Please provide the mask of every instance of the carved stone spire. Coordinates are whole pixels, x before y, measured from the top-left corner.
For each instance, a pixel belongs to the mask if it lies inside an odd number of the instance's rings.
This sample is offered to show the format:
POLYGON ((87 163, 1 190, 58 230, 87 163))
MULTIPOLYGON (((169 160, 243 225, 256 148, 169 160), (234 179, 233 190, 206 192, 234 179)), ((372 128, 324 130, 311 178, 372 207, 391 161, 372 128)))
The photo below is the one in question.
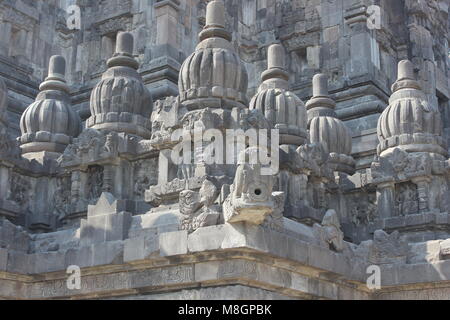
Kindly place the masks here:
POLYGON ((182 104, 191 110, 205 108, 205 107, 230 109, 234 107, 244 108, 247 102, 246 95, 248 83, 248 75, 244 65, 239 56, 234 50, 231 40, 231 33, 225 29, 225 7, 223 1, 215 0, 208 3, 206 11, 206 25, 199 35, 200 42, 197 46, 196 50, 186 60, 181 67, 179 80, 180 100, 182 104))
POLYGON ((334 110, 336 106, 336 102, 329 97, 328 88, 328 79, 327 75, 323 74, 318 74, 313 77, 312 85, 313 89, 313 97, 307 102, 306 107, 308 111, 308 122, 311 123, 312 119, 316 117, 322 116, 326 116, 330 117, 337 118, 337 116, 334 110))
POLYGON ((272 127, 280 131, 280 144, 286 144, 299 146, 307 142, 308 138, 307 133, 307 116, 304 103, 295 94, 289 90, 289 75, 285 69, 285 55, 284 48, 280 45, 276 44, 270 46, 268 50, 268 69, 262 73, 262 83, 259 88, 258 92, 252 99, 250 103, 250 110, 257 109, 268 119, 272 127))
POLYGON ((66 83, 65 78, 65 72, 66 64, 65 59, 61 56, 51 56, 49 64, 49 75, 39 87, 40 91, 35 102, 28 107, 22 115, 20 122, 20 126, 22 134, 20 138, 21 147, 23 155, 28 158, 34 158, 37 153, 45 152, 51 158, 59 156, 74 137, 78 136, 81 130, 81 121, 77 113, 72 109, 69 96, 69 88, 66 83))
POLYGON ((353 174, 355 169, 355 164, 354 160, 351 156, 352 146, 352 137, 346 125, 339 119, 338 119, 334 110, 336 105, 334 100, 331 99, 328 92, 328 77, 324 74, 318 74, 313 77, 313 97, 305 104, 308 111, 308 118, 310 134, 310 143, 321 143, 325 150, 330 154, 331 162, 335 165, 334 168, 335 171, 353 174))
POLYGON ((447 153, 445 143, 442 137, 442 127, 441 116, 438 108, 435 104, 429 103, 426 96, 422 90, 419 82, 415 80, 414 73, 414 66, 411 61, 407 60, 399 61, 398 68, 398 79, 392 86, 392 94, 389 101, 389 105, 379 118, 377 131, 379 140, 378 151, 378 155, 383 156, 389 154, 396 148, 409 152, 428 152, 441 155, 446 157, 447 153))
POLYGON ((120 32, 117 36, 116 47, 116 51, 112 58, 108 60, 107 65, 109 69, 103 74, 102 79, 92 91, 90 104, 91 116, 87 121, 87 127, 101 130, 123 132, 140 136, 145 138, 149 138, 151 134, 151 126, 150 117, 153 107, 153 101, 150 93, 143 83, 142 79, 137 70, 139 66, 138 62, 132 57, 134 42, 132 33, 120 32))

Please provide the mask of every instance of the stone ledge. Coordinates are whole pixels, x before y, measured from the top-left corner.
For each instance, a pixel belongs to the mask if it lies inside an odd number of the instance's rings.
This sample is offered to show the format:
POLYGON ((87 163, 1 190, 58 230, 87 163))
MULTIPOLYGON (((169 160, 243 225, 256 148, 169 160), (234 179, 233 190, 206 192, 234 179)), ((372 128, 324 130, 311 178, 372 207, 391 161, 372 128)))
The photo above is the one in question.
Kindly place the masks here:
MULTIPOLYGON (((313 274, 304 275, 291 270, 282 269, 268 265, 262 262, 251 261, 243 259, 228 259, 218 261, 182 264, 173 266, 154 266, 145 269, 139 268, 131 270, 127 268, 120 270, 110 271, 92 270, 82 277, 82 288, 78 292, 67 289, 65 276, 62 274, 51 278, 35 280, 31 282, 15 282, 23 285, 22 297, 28 299, 82 298, 93 297, 97 298, 126 295, 134 293, 150 293, 154 294, 158 292, 185 289, 201 286, 206 287, 215 286, 215 287, 232 284, 244 284, 253 287, 267 290, 297 298, 315 298, 319 297, 331 299, 342 298, 349 294, 368 299, 368 293, 361 290, 349 284, 342 283, 336 284, 320 278, 313 274)), ((0 280, 0 284, 7 283, 11 280, 0 280)))

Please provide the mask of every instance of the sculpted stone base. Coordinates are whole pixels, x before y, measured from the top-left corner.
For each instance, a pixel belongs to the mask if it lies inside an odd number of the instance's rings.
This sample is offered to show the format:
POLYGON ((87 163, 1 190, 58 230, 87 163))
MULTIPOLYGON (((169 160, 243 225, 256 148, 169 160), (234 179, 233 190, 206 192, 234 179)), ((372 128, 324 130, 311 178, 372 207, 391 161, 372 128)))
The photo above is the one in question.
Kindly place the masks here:
POLYGON ((446 260, 450 251, 448 241, 434 241, 408 245, 395 234, 388 235, 382 231, 377 232, 375 239, 356 246, 328 236, 338 236, 334 214, 330 211, 328 220, 323 222, 324 227, 316 225, 313 229, 285 218, 283 232, 278 232, 266 227, 243 223, 212 226, 198 229, 190 234, 185 230, 166 232, 145 221, 145 216, 134 217, 126 240, 87 243, 78 228, 52 233, 30 236, 23 230, 4 220, 0 227, 0 255, 0 298, 7 299, 231 299, 427 299, 449 299, 450 285, 442 280, 450 278, 450 260, 446 260), (381 290, 369 290, 365 284, 369 276, 366 272, 368 265, 379 265, 381 274, 381 290), (66 268, 74 265, 81 267, 81 290, 68 290, 66 268), (343 245, 344 250, 337 252, 322 241, 343 245))

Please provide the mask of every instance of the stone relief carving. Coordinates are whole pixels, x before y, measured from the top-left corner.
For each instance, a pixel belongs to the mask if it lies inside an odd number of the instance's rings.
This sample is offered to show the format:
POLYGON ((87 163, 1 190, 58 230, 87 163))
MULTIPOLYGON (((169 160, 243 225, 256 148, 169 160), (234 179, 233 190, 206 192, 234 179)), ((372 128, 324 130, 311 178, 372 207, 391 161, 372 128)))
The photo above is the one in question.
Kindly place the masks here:
POLYGON ((313 229, 315 235, 319 242, 322 246, 327 247, 334 251, 338 252, 342 252, 345 246, 344 243, 344 235, 342 231, 338 216, 335 210, 330 209, 326 212, 321 224, 314 224, 313 229))
POLYGON ((156 185, 157 181, 158 168, 154 160, 138 160, 134 165, 134 195, 136 199, 143 200, 145 195, 145 191, 149 189, 151 185, 156 185))
POLYGON ((86 129, 76 138, 72 144, 68 145, 63 154, 58 160, 62 167, 75 166, 81 164, 87 164, 112 157, 117 156, 119 145, 119 137, 117 133, 113 132, 106 133, 93 129, 86 129))
MULTIPOLYGON (((69 215, 84 216, 88 203, 96 203, 103 191, 113 193, 123 185, 126 190, 121 209, 127 209, 128 202, 148 202, 155 206, 141 220, 149 220, 159 212, 171 211, 177 216, 182 215, 182 229, 191 232, 199 228, 225 223, 251 223, 283 233, 293 232, 283 222, 295 223, 286 215, 287 208, 301 212, 313 209, 319 218, 306 221, 293 219, 308 231, 312 230, 315 237, 310 241, 340 254, 352 249, 366 255, 364 261, 378 264, 403 263, 408 249, 402 235, 408 233, 408 228, 389 225, 389 219, 400 225, 431 213, 436 223, 430 227, 443 231, 447 226, 449 161, 442 139, 441 118, 434 103, 426 101, 409 62, 402 62, 398 80, 393 87, 389 110, 381 116, 378 131, 380 146, 370 169, 363 173, 370 159, 358 156, 359 176, 353 176, 355 162, 352 157, 352 134, 346 130, 342 108, 334 111, 336 105, 328 91, 325 74, 314 77, 313 96, 308 106, 309 125, 306 120, 302 104, 288 89, 285 61, 277 54, 268 54, 270 77, 263 73, 263 90, 253 99, 257 110, 250 110, 245 97, 248 93, 245 66, 234 49, 230 34, 215 19, 222 20, 220 10, 202 23, 201 43, 183 66, 180 76, 180 96, 157 101, 154 110, 146 88, 154 70, 139 67, 131 34, 127 33, 118 38, 116 52, 108 64, 104 83, 96 88, 91 101, 91 127, 66 143, 67 147, 57 163, 43 164, 32 159, 27 162, 18 156, 15 162, 8 163, 18 146, 0 128, 1 178, 9 175, 7 198, 22 207, 22 211, 43 221, 33 210, 33 176, 28 174, 48 175, 53 179, 48 194, 49 210, 60 219, 69 215), (275 177, 261 175, 261 166, 254 164, 231 165, 225 169, 212 165, 203 171, 194 165, 181 165, 167 169, 161 153, 174 147, 169 137, 178 127, 191 131, 198 129, 280 129, 283 133, 279 149, 281 157, 280 173, 275 177), (358 246, 343 241, 347 226, 361 233, 360 238, 367 239, 383 218, 387 230, 402 230, 389 234, 381 230, 375 231, 373 239, 358 246), (336 208, 350 210, 342 214, 343 229, 336 208), (144 131, 136 131, 135 124, 141 125, 144 131), (386 213, 390 205, 393 212, 386 213), (225 65, 219 65, 223 57, 225 65)), ((286 18, 293 25, 280 27, 281 32, 294 31, 291 37, 282 41, 292 55, 290 61, 306 73, 295 75, 306 81, 312 69, 308 66, 319 43, 317 7, 312 9, 306 20, 314 30, 306 31, 303 8, 292 9, 292 5, 285 1, 276 7, 277 20, 286 18)), ((101 1, 93 12, 101 12, 101 20, 93 23, 86 38, 90 40, 131 28, 142 23, 143 13, 130 13, 131 1, 101 1)), ((348 100, 337 86, 350 80, 342 77, 341 67, 324 68, 333 79, 333 97, 338 96, 340 102, 348 100)), ((264 56, 256 46, 259 41, 240 39, 247 43, 241 50, 253 60, 252 54, 264 56)), ((415 20, 433 8, 406 1, 415 20)), ((6 17, 5 22, 15 18, 14 24, 27 24, 28 19, 0 10, 6 17)), ((366 72, 364 60, 352 61, 352 72, 366 72)), ((154 56, 157 51, 139 44, 146 57, 154 56)), ((390 38, 381 30, 377 38, 386 45, 390 38)), ((449 255, 448 244, 442 244, 441 253, 446 259, 449 255)), ((169 280, 179 282, 180 271, 174 271, 169 280)), ((138 34, 152 30, 146 27, 132 31, 138 34)), ((222 2, 209 1, 217 10, 222 2)), ((418 32, 418 26, 410 26, 410 32, 418 32)), ((72 38, 68 36, 62 43, 69 45, 72 38)), ((202 156, 196 151, 191 157, 197 159, 202 156)), ((225 270, 227 274, 240 273, 236 270, 225 270)), ((259 66, 251 70, 252 79, 259 66)), ((102 214, 103 206, 98 206, 98 215, 102 214)), ((422 42, 415 33, 413 41, 422 42)), ((442 54, 436 54, 436 60, 441 60, 442 54)), ((247 155, 255 150, 247 149, 247 155)))
POLYGON ((13 173, 10 177, 10 190, 9 194, 8 199, 13 201, 23 207, 30 201, 31 184, 27 179, 16 173, 13 173))
POLYGON ((218 190, 214 184, 210 180, 205 180, 198 192, 187 190, 181 192, 179 199, 180 212, 185 216, 182 222, 182 229, 191 232, 199 228, 215 225, 219 223, 221 212, 220 205, 215 203, 219 194, 218 190))
POLYGON ((372 193, 368 193, 367 198, 360 194, 356 195, 350 202, 351 212, 351 220, 353 224, 357 226, 361 225, 365 225, 367 226, 371 224, 375 220, 377 213, 376 195, 372 193))
POLYGON ((152 128, 152 132, 151 141, 153 145, 158 146, 162 146, 165 144, 170 142, 171 136, 174 130, 179 127, 179 119, 184 115, 183 109, 180 110, 179 98, 175 97, 168 97, 163 100, 159 100, 155 102, 154 106, 154 110, 151 116, 152 128))
POLYGON ((400 235, 398 231, 388 234, 382 230, 375 231, 372 246, 369 253, 369 261, 375 264, 381 264, 394 263, 405 262, 408 251, 408 245, 406 241, 400 237, 400 235))
POLYGON ((405 216, 405 215, 414 214, 419 212, 419 203, 417 186, 411 183, 403 183, 396 186, 396 198, 395 202, 398 215, 405 216))
POLYGON ((87 172, 88 177, 87 184, 87 197, 88 201, 92 204, 95 204, 100 196, 101 196, 103 188, 104 176, 104 168, 101 166, 89 166, 87 172))
POLYGON ((54 212, 59 219, 63 218, 67 215, 71 197, 70 186, 71 182, 70 177, 57 177, 56 180, 56 184, 53 196, 53 200, 54 212))

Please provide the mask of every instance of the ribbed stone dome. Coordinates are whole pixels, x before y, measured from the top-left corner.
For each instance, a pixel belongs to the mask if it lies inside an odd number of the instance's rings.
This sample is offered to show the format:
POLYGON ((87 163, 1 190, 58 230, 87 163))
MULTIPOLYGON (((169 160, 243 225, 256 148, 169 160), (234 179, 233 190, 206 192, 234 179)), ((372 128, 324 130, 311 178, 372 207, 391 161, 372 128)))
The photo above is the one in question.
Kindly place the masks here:
POLYGON ((117 35, 117 43, 116 52, 112 58, 107 62, 108 70, 103 74, 102 79, 92 91, 90 103, 91 116, 87 121, 87 127, 102 130, 121 132, 138 135, 145 138, 149 138, 151 134, 151 124, 150 117, 152 112, 153 106, 152 96, 144 84, 141 77, 137 71, 138 67, 138 63, 132 56, 134 37, 129 33, 122 32, 117 35))
POLYGON ((413 64, 407 60, 399 62, 398 71, 398 79, 391 89, 393 93, 390 98, 389 105, 379 118, 377 131, 379 140, 378 150, 378 154, 382 155, 390 152, 397 147, 409 152, 428 152, 447 155, 445 143, 442 137, 442 126, 441 115, 437 106, 429 103, 418 82, 414 79, 413 64))
POLYGON ((71 143, 73 137, 77 137, 81 130, 81 121, 79 116, 72 108, 69 97, 69 88, 66 83, 64 78, 65 74, 65 59, 61 56, 52 56, 49 65, 49 74, 45 81, 40 85, 40 92, 37 97, 35 102, 30 105, 24 112, 20 120, 20 126, 22 135, 20 138, 22 153, 39 152, 62 153, 65 149, 67 145, 71 143))
POLYGON ((280 134, 280 144, 290 144, 299 146, 307 142, 308 138, 307 131, 307 112, 304 104, 298 96, 292 92, 288 90, 288 84, 289 76, 285 69, 285 57, 284 48, 280 45, 271 45, 268 51, 268 70, 262 74, 262 83, 259 88, 258 93, 251 99, 250 106, 251 111, 255 109, 261 111, 269 121, 274 129, 278 129, 280 134))
POLYGON ((231 35, 225 28, 225 8, 222 1, 216 0, 210 2, 207 7, 206 14, 206 24, 204 29, 199 36, 200 42, 197 46, 195 52, 190 55, 184 62, 181 68, 179 79, 180 100, 182 104, 191 110, 208 107, 213 108, 222 108, 245 107, 247 102, 246 95, 248 84, 248 75, 246 69, 239 56, 235 51, 231 43, 231 35))
POLYGON ((6 124, 7 122, 7 101, 8 93, 7 88, 3 80, 0 77, 0 124, 2 123, 6 124))
POLYGON ((335 171, 344 172, 349 174, 353 174, 355 170, 355 160, 351 157, 352 147, 352 137, 350 131, 342 121, 338 119, 334 110, 336 105, 334 101, 329 97, 328 90, 328 79, 326 75, 322 74, 314 75, 313 82, 313 97, 307 102, 306 107, 308 111, 309 133, 310 142, 313 143, 321 144, 330 155, 331 163, 335 165, 335 171))
POLYGON ((350 155, 352 150, 352 139, 348 129, 342 121, 336 118, 327 116, 321 116, 319 117, 315 117, 311 120, 310 127, 310 139, 311 143, 321 143, 328 153, 335 153, 339 154, 350 155))

